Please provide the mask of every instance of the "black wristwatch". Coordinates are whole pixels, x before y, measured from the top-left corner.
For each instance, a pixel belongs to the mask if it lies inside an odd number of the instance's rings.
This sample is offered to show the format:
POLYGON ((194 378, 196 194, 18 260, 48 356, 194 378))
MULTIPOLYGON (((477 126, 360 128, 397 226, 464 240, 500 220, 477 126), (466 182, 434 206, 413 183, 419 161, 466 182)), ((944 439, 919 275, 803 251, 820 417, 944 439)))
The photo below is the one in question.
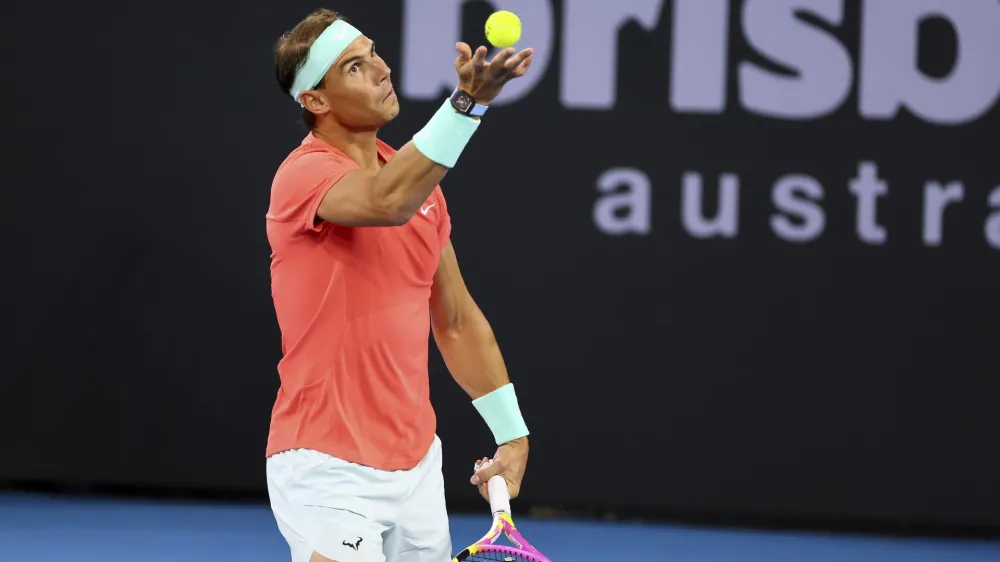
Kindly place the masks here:
POLYGON ((456 111, 464 115, 479 117, 487 112, 488 106, 476 103, 476 100, 468 93, 460 89, 456 88, 450 99, 452 105, 456 111))

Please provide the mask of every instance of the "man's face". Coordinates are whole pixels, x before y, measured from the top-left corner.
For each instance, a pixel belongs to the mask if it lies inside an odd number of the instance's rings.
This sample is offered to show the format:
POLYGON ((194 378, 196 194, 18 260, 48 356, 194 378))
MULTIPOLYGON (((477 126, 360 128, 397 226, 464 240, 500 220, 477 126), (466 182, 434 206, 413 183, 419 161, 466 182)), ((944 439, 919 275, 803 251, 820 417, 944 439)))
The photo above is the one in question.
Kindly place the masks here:
POLYGON ((374 49, 374 43, 364 36, 360 36, 352 42, 331 67, 325 77, 323 88, 316 90, 327 103, 325 111, 330 113, 345 129, 362 130, 379 128, 393 119, 399 112, 399 104, 390 79, 391 70, 374 49))

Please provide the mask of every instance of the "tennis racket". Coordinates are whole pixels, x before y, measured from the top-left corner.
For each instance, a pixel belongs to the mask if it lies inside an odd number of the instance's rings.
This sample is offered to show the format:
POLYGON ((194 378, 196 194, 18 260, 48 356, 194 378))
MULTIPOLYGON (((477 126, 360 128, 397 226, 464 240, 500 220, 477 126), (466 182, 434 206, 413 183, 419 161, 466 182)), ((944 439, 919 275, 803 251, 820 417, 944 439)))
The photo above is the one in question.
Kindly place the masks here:
POLYGON ((535 548, 518 532, 511 516, 509 494, 505 479, 497 474, 488 480, 488 492, 493 519, 490 531, 478 541, 458 554, 451 562, 552 562, 535 548), (506 536, 513 546, 495 545, 501 534, 506 536))

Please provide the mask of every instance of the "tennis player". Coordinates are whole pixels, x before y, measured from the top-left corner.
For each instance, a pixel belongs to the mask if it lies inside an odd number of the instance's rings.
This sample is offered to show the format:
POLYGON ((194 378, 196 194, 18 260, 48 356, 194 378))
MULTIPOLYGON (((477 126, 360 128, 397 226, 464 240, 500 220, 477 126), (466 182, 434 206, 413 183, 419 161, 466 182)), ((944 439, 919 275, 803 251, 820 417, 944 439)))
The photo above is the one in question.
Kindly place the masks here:
POLYGON ((485 482, 496 473, 505 477, 512 497, 517 497, 528 454, 528 432, 492 329, 466 289, 450 239, 451 223, 446 200, 439 184, 487 115, 488 106, 508 81, 526 74, 533 51, 506 49, 487 62, 487 48, 457 44, 457 87, 414 138, 397 151, 377 138, 378 129, 398 115, 399 105, 386 63, 380 58, 373 42, 332 10, 315 11, 280 38, 275 47, 276 77, 283 91, 302 107, 308 134, 279 167, 273 181, 266 225, 271 250, 272 294, 284 352, 278 368, 281 383, 271 417, 266 470, 270 500, 279 530, 288 542, 293 562, 446 562, 452 557, 435 414, 429 399, 428 343, 431 332, 449 370, 492 432, 498 448, 471 480, 486 498, 485 482))

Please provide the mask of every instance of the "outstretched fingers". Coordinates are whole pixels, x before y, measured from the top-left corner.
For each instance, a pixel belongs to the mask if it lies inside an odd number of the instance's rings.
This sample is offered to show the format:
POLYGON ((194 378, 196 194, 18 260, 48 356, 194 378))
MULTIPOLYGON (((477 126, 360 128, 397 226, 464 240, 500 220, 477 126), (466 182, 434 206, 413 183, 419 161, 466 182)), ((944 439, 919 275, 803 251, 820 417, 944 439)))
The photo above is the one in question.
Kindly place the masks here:
POLYGON ((532 61, 533 49, 528 48, 523 50, 519 53, 506 61, 506 67, 509 71, 512 77, 519 77, 524 75, 530 66, 532 61))
POLYGON ((456 43, 456 49, 458 53, 455 63, 456 68, 460 68, 471 60, 472 55, 470 46, 464 42, 456 43))
POLYGON ((509 58, 506 62, 506 67, 510 69, 516 68, 526 61, 530 60, 530 58, 533 54, 533 49, 528 48, 521 51, 515 55, 509 58))

